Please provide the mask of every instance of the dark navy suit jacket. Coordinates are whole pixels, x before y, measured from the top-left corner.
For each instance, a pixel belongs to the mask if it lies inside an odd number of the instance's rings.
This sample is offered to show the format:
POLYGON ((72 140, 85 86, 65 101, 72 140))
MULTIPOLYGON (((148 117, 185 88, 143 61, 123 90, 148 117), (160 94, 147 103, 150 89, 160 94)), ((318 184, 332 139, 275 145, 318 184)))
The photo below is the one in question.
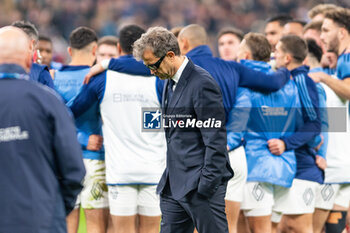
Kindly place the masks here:
POLYGON ((192 190, 196 189, 201 194, 208 197, 212 196, 216 191, 219 185, 225 182, 233 176, 233 172, 229 164, 226 146, 225 111, 223 105, 222 97, 220 89, 215 80, 203 69, 189 61, 184 70, 177 84, 169 104, 164 102, 167 101, 167 89, 168 81, 166 81, 162 99, 163 113, 168 116, 174 116, 174 118, 169 118, 165 117, 165 123, 169 120, 176 122, 183 120, 186 121, 186 116, 191 116, 197 120, 205 121, 211 118, 222 122, 221 127, 217 128, 175 127, 165 128, 167 144, 167 166, 157 188, 158 193, 162 192, 167 182, 169 183, 172 196, 175 200, 179 200, 192 190))

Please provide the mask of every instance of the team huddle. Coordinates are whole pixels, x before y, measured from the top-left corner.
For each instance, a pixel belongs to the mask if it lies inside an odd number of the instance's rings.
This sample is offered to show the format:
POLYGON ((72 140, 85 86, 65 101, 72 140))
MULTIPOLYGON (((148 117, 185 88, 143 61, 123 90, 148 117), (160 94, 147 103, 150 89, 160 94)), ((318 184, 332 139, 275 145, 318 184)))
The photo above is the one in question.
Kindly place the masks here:
MULTIPOLYGON (((53 44, 49 37, 39 35, 34 25, 24 21, 15 21, 11 26, 0 29, 0 48, 9 48, 0 58, 0 82, 10 86, 11 79, 27 79, 45 85, 40 91, 34 88, 32 93, 51 92, 37 98, 44 102, 39 110, 51 116, 37 123, 29 123, 33 116, 29 115, 27 124, 40 124, 47 121, 59 122, 47 129, 56 133, 39 140, 53 140, 53 146, 47 141, 48 148, 33 151, 27 146, 26 153, 42 153, 52 168, 52 189, 62 194, 62 199, 53 204, 57 208, 51 210, 52 219, 60 219, 48 226, 28 221, 22 226, 16 226, 4 216, 0 221, 0 232, 63 232, 76 233, 79 225, 80 207, 84 210, 87 232, 132 233, 180 232, 219 233, 264 233, 268 232, 343 233, 348 228, 347 215, 350 204, 350 130, 349 126, 350 72, 350 10, 330 4, 320 4, 309 11, 310 22, 306 23, 286 15, 278 15, 267 20, 264 34, 252 32, 245 34, 234 28, 223 28, 217 36, 220 58, 213 56, 205 28, 196 24, 169 30, 162 27, 153 27, 146 30, 137 25, 127 25, 120 29, 118 37, 108 36, 99 39, 94 30, 87 27, 78 27, 70 33, 68 52, 72 60, 66 65, 52 61, 53 44), (9 38, 17 38, 23 31, 28 41, 16 41, 30 47, 30 56, 33 61, 28 74, 11 63, 27 67, 10 56, 9 38), (149 122, 153 124, 168 116, 176 116, 174 122, 159 130, 145 128, 145 111, 151 113, 149 122), (200 123, 190 128, 180 127, 183 115, 204 122, 214 119, 220 124, 210 124, 204 129, 200 123)), ((31 140, 36 129, 28 129, 9 114, 5 123, 0 125, 0 152, 16 155, 22 153, 17 151, 26 140, 31 140)), ((12 166, 1 160, 4 168, 12 166)), ((2 86, 4 93, 10 87, 2 86)))

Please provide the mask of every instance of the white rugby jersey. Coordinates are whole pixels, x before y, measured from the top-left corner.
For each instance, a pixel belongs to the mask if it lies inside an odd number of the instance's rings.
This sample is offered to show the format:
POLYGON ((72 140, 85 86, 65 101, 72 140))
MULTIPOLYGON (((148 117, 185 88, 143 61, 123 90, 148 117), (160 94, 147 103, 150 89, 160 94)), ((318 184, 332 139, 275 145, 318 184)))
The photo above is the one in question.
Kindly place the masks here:
POLYGON ((330 117, 329 127, 330 129, 328 141, 328 146, 326 156, 327 163, 327 167, 325 171, 325 183, 339 183, 350 182, 350 139, 349 129, 348 102, 343 100, 336 95, 334 91, 324 84, 322 84, 326 93, 327 99, 328 114, 334 117, 330 117), (346 126, 347 132, 332 132, 332 120, 334 122, 338 116, 334 116, 337 110, 333 108, 343 108, 346 113, 346 126))
POLYGON ((143 115, 142 108, 147 107, 161 107, 156 92, 156 77, 136 76, 112 71, 108 71, 106 75, 106 82, 104 96, 100 106, 101 115, 103 122, 102 128, 104 137, 106 170, 106 178, 108 184, 157 184, 165 168, 166 162, 166 144, 164 132, 143 132, 143 115))
MULTIPOLYGON (((348 111, 349 101, 341 99, 333 90, 326 85, 322 84, 326 93, 327 99, 328 114, 330 115, 329 130, 330 128, 327 154, 326 152, 327 167, 325 171, 325 183, 350 183, 350 138, 349 115, 348 111), (346 132, 332 132, 332 122, 336 121, 342 117, 346 117, 346 132), (343 108, 346 113, 346 116, 336 116, 332 117, 330 114, 336 115, 333 109, 334 107, 339 108, 343 108)), ((335 76, 332 76, 332 78, 338 78, 342 80, 350 77, 350 54, 342 54, 338 59, 337 67, 335 76)))

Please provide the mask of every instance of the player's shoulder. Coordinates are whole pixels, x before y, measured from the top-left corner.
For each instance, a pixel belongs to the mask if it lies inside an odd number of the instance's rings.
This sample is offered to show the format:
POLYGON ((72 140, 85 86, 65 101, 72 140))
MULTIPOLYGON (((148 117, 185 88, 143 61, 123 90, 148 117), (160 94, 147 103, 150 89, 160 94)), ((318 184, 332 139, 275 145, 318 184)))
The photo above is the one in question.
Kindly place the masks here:
POLYGON ((105 84, 107 77, 109 76, 113 78, 116 78, 111 76, 114 76, 110 74, 115 73, 115 71, 106 70, 102 72, 93 76, 90 81, 87 85, 90 88, 98 87, 105 84))
POLYGON ((194 71, 191 75, 193 76, 190 79, 191 85, 194 92, 196 92, 201 90, 204 88, 208 90, 209 89, 215 90, 220 92, 220 88, 218 84, 215 79, 211 76, 211 74, 204 69, 199 66, 195 65, 194 66, 194 71))
POLYGON ((108 73, 116 72, 114 71, 106 70, 102 72, 93 76, 94 79, 105 79, 108 73))
POLYGON ((215 80, 213 78, 208 71, 201 67, 197 65, 193 64, 193 71, 192 75, 197 76, 199 77, 192 80, 199 83, 204 82, 210 82, 215 80))
POLYGON ((338 61, 348 63, 350 63, 350 53, 344 53, 340 55, 338 59, 338 61))
POLYGON ((350 70, 350 53, 345 53, 347 54, 343 54, 339 56, 337 63, 337 71, 348 70, 346 71, 350 70))

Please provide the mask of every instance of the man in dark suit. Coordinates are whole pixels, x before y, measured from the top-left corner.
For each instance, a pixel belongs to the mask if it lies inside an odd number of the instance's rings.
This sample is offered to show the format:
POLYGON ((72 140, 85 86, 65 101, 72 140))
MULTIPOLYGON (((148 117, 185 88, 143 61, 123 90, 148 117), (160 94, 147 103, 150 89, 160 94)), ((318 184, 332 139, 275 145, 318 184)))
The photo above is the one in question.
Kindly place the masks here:
POLYGON ((220 89, 216 82, 206 71, 192 63, 188 58, 181 56, 176 37, 169 31, 161 27, 155 27, 149 29, 140 39, 135 42, 133 52, 135 57, 143 60, 146 66, 150 68, 151 72, 160 78, 167 80, 164 88, 162 102, 167 144, 167 166, 160 181, 157 191, 161 194, 161 204, 162 216, 161 233, 193 232, 195 226, 200 233, 221 233, 228 232, 224 198, 226 190, 227 180, 232 177, 233 172, 229 165, 226 147, 225 112, 220 89))

